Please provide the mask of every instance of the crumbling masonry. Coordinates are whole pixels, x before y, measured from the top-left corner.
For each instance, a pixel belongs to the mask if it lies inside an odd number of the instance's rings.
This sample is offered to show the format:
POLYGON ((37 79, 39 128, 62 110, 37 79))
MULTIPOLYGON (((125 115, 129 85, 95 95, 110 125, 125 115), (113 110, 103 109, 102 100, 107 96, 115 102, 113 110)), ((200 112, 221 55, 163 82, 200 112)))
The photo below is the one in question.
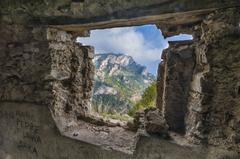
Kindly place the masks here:
POLYGON ((156 0, 150 1, 124 0, 86 1, 54 0, 50 2, 42 0, 37 1, 33 0, 1 0, 0 5, 1 11, 0 36, 0 159, 57 159, 74 159, 78 158, 101 159, 126 159, 130 158, 149 159, 221 159, 225 158, 234 159, 240 158, 240 10, 240 0, 216 1, 202 1, 197 2, 192 0, 166 1, 156 0), (171 42, 169 49, 165 50, 162 56, 162 61, 159 65, 157 85, 157 107, 137 113, 134 123, 116 123, 106 120, 91 112, 91 99, 93 88, 94 66, 92 62, 94 55, 94 48, 76 43, 76 37, 89 36, 90 29, 97 29, 121 26, 140 25, 149 23, 156 24, 166 37, 180 33, 191 33, 194 37, 194 41, 171 42))

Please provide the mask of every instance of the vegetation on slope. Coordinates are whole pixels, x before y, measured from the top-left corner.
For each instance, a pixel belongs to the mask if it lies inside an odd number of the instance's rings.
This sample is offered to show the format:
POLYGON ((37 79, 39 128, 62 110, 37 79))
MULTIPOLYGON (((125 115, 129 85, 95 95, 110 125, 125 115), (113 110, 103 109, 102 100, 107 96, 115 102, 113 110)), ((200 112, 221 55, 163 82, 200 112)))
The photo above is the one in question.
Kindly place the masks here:
POLYGON ((152 82, 150 86, 146 88, 143 94, 141 99, 130 109, 129 110, 128 114, 131 116, 132 116, 138 111, 141 109, 152 107, 156 106, 155 105, 156 99, 156 82, 152 82))
POLYGON ((132 108, 139 99, 140 99, 143 92, 150 84, 156 78, 149 73, 145 72, 146 68, 136 63, 132 58, 132 57, 120 54, 114 55, 116 54, 100 54, 95 56, 95 63, 96 69, 95 84, 94 93, 92 101, 92 105, 95 112, 102 114, 127 114, 130 108, 132 108))

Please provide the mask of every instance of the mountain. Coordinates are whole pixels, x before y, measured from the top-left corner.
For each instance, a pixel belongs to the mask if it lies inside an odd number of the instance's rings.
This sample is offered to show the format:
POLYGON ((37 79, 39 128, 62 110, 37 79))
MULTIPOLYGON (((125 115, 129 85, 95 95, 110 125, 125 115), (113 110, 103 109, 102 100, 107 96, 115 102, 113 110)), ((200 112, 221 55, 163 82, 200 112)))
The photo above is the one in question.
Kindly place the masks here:
POLYGON ((147 71, 146 67, 136 63, 132 57, 127 55, 119 54, 107 53, 109 54, 96 54, 94 58, 94 63, 96 68, 95 73, 95 82, 94 93, 92 101, 93 107, 95 111, 102 113, 127 113, 129 109, 133 107, 134 103, 140 99, 143 92, 155 79, 155 77, 147 71))

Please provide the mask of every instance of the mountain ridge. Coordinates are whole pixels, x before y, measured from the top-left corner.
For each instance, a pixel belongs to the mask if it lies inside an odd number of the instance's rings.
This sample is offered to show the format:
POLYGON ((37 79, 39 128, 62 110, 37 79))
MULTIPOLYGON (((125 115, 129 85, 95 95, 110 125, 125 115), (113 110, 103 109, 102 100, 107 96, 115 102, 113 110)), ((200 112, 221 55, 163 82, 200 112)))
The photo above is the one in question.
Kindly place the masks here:
POLYGON ((93 99, 93 104, 95 111, 100 112, 125 112, 133 106, 135 102, 141 98, 141 94, 143 93, 144 89, 148 87, 150 83, 154 81, 155 79, 154 75, 153 75, 148 72, 146 67, 139 64, 134 60, 131 56, 122 54, 106 53, 105 54, 101 53, 102 54, 95 54, 94 60, 93 60, 96 68, 95 73, 95 83, 93 99))

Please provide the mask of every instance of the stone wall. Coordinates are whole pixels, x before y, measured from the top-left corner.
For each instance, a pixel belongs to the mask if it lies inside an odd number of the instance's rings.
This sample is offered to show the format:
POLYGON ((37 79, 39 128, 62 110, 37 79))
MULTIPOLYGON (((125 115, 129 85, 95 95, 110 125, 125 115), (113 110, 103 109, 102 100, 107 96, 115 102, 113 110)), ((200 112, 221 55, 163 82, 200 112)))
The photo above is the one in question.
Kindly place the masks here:
MULTIPOLYGON (((105 21, 110 21, 114 19, 126 19, 129 23, 129 19, 142 16, 158 15, 165 14, 180 12, 185 12, 199 10, 204 13, 203 9, 204 10, 215 8, 227 7, 233 6, 239 4, 239 0, 218 1, 206 0, 202 1, 188 0, 180 0, 176 1, 166 0, 140 0, 106 0, 102 1, 96 0, 54 0, 50 1, 38 0, 21 0, 17 1, 13 0, 2 0, 0 3, 1 20, 9 24, 15 23, 18 24, 47 24, 54 25, 79 24, 96 22, 105 21)), ((177 21, 181 19, 181 21, 186 21, 193 20, 195 13, 191 13, 187 20, 184 16, 179 16, 178 20, 175 19, 176 14, 164 17, 164 23, 170 23, 169 18, 173 21, 177 21)))
POLYGON ((224 147, 230 149, 234 149, 239 151, 239 107, 240 109, 239 100, 239 49, 240 51, 239 44, 240 31, 239 22, 240 22, 238 9, 228 9, 230 10, 216 12, 208 16, 199 28, 201 28, 199 39, 196 48, 196 66, 195 66, 189 99, 188 107, 189 111, 187 118, 187 134, 190 140, 196 143, 204 143, 224 147))
POLYGON ((93 55, 94 53, 92 47, 85 47, 75 43, 75 39, 72 35, 65 32, 52 29, 48 29, 44 27, 30 27, 19 25, 1 25, 1 35, 4 37, 1 41, 1 52, 0 67, 1 73, 0 80, 2 81, 0 85, 0 101, 31 102, 29 103, 44 104, 49 105, 54 116, 62 116, 67 114, 71 110, 76 117, 78 113, 83 116, 87 113, 89 113, 93 86, 94 66, 92 62, 93 55))
POLYGON ((49 74, 51 66, 50 65, 51 59, 49 55, 48 48, 49 44, 46 40, 46 28, 42 27, 35 27, 19 25, 5 25, 1 24, 0 34, 1 34, 0 44, 1 48, 0 59, 0 81, 1 79, 0 88, 0 101, 7 101, 26 102, 37 103, 39 104, 48 102, 49 95, 48 90, 49 85, 46 84, 45 76, 49 74))
POLYGON ((25 102, 21 103, 17 102, 2 102, 1 100, 0 105, 0 158, 3 159, 80 159, 84 158, 93 159, 127 159, 131 156, 116 151, 110 150, 105 150, 93 145, 69 138, 61 135, 53 119, 48 107, 45 105, 39 105, 25 102))
MULTIPOLYGON (((239 75, 239 22, 239 8, 221 9, 206 17, 203 16, 228 3, 231 6, 237 3, 239 6, 239 0, 225 1, 152 1, 114 1, 84 1, 79 2, 66 0, 42 1, 26 1, 2 0, 0 4, 1 9, 0 40, 0 158, 6 159, 57 158, 63 159, 68 158, 148 158, 179 159, 183 158, 204 159, 239 158, 240 122, 239 96, 240 92, 239 75), (141 119, 148 120, 143 127, 153 132, 166 131, 164 139, 150 135, 147 130, 143 129, 143 134, 150 137, 142 138, 138 133, 119 123, 112 123, 92 114, 90 106, 92 90, 94 69, 91 61, 93 57, 93 48, 74 43, 77 35, 84 35, 87 28, 103 28, 107 27, 140 24, 157 20, 158 26, 168 26, 179 25, 183 28, 193 28, 195 37, 194 44, 174 45, 165 53, 163 62, 160 66, 158 82, 158 109, 147 110, 141 119), (179 132, 186 129, 186 139, 182 134, 167 132, 166 127, 160 127, 165 125, 165 119, 172 131, 179 132), (125 153, 132 153, 136 150, 132 156, 125 153), (182 14, 174 13, 186 11, 182 14), (75 30, 82 32, 68 32, 75 30), (158 113, 162 110, 162 116, 158 113)), ((175 28, 169 27, 171 34, 178 32, 175 28)))
POLYGON ((55 29, 48 29, 47 35, 47 39, 49 43, 49 53, 51 60, 51 70, 50 74, 45 78, 52 85, 52 89, 53 99, 51 100, 50 107, 53 114, 57 118, 73 120, 72 118, 77 118, 77 116, 85 116, 90 113, 91 105, 91 100, 93 88, 94 66, 92 60, 94 53, 93 48, 86 46, 81 46, 81 44, 77 44, 75 39, 72 34, 70 34, 64 31, 60 31, 55 29))
POLYGON ((61 135, 57 127, 47 106, 29 103, 7 102, 0 102, 0 158, 3 159, 86 159, 159 159, 221 159, 224 157, 228 157, 232 159, 238 159, 237 154, 233 152, 214 148, 215 147, 190 147, 182 146, 170 140, 162 139, 158 137, 141 137, 137 145, 137 148, 133 155, 130 155, 112 150, 105 150, 104 147, 100 147, 67 137, 61 135))
MULTIPOLYGON (((1 72, 0 80, 3 81, 0 85, 1 90, 0 102, 30 103, 49 108, 56 125, 62 135, 96 145, 103 146, 107 149, 112 149, 128 153, 132 153, 136 145, 136 141, 135 132, 129 131, 127 126, 119 122, 111 122, 102 118, 98 115, 91 112, 91 100, 94 81, 94 66, 92 60, 94 56, 94 51, 92 47, 86 46, 76 43, 76 34, 52 28, 39 28, 35 26, 30 27, 6 25, 2 31, 2 35, 7 38, 1 44, 3 50, 0 61, 2 74, 1 72)), ((86 35, 83 33, 78 33, 77 35, 86 35)))
POLYGON ((239 151, 239 106, 239 45, 240 29, 239 24, 240 22, 238 9, 220 10, 206 17, 202 24, 193 26, 194 34, 194 39, 193 44, 184 43, 176 44, 170 44, 170 48, 164 51, 163 58, 163 62, 159 65, 158 80, 158 89, 157 106, 162 112, 171 130, 178 132, 182 130, 186 130, 186 136, 189 142, 196 144, 201 144, 212 145, 232 150, 239 151))
POLYGON ((159 66, 158 83, 158 87, 157 106, 162 112, 169 126, 170 130, 172 130, 180 132, 184 132, 185 126, 185 115, 187 111, 187 107, 190 84, 192 77, 193 69, 195 64, 194 51, 194 46, 192 41, 185 41, 183 42, 170 42, 169 49, 165 50, 162 55, 163 60, 159 66))

